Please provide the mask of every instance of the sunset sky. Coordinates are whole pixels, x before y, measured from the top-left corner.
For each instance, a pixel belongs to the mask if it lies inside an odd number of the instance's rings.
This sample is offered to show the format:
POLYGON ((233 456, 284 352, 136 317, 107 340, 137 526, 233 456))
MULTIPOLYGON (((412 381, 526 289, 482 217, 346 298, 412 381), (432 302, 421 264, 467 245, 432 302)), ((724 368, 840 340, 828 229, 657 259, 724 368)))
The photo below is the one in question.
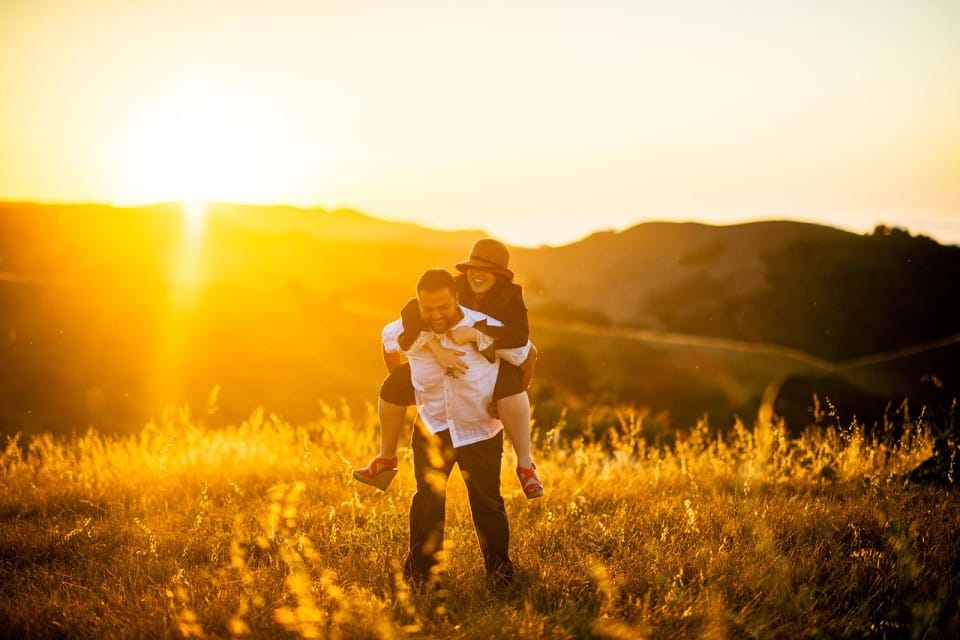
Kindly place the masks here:
POLYGON ((777 217, 817 221, 860 232, 884 222, 960 244, 960 3, 955 0, 587 2, 385 2, 265 0, 2 0, 0 15, 0 200, 93 201, 132 204, 174 200, 280 203, 331 208, 348 205, 378 217, 414 221, 441 228, 480 228, 516 244, 567 243, 597 229, 623 228, 648 219, 682 219, 722 223, 777 217))

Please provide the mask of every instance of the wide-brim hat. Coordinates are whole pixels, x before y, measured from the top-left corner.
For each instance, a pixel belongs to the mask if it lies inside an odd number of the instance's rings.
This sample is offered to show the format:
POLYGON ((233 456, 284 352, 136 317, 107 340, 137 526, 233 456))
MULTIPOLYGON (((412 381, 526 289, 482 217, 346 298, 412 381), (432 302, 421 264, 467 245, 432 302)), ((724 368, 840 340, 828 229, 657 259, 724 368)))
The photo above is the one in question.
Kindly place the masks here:
POLYGON ((483 238, 476 241, 471 249, 468 260, 456 264, 456 268, 464 273, 468 269, 477 269, 489 271, 502 275, 512 280, 515 274, 508 268, 509 260, 509 250, 502 242, 489 238, 483 238))

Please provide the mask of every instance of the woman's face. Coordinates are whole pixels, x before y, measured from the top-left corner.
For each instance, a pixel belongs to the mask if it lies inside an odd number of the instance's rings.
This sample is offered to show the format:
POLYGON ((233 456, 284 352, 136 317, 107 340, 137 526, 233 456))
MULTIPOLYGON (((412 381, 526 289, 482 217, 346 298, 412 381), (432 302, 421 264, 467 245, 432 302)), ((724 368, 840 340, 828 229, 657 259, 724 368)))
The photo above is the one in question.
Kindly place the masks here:
POLYGON ((471 288, 474 294, 481 295, 491 290, 496 283, 496 275, 492 272, 480 269, 471 269, 466 269, 466 277, 471 288))

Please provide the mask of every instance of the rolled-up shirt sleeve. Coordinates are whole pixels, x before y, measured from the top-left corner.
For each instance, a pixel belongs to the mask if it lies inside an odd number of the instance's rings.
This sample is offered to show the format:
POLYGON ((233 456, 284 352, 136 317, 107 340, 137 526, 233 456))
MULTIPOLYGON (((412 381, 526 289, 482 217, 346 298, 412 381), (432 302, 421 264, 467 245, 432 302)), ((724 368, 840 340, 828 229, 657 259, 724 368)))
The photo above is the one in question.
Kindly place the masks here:
MULTIPOLYGON (((502 359, 512 364, 518 366, 524 362, 528 356, 531 348, 529 340, 525 344, 519 347, 495 349, 495 353, 502 359)), ((482 327, 474 325, 478 330, 477 349, 481 352, 498 342, 495 338, 484 332, 486 330, 502 328, 503 324, 498 320, 487 317, 482 327)))
POLYGON ((500 358, 516 366, 520 366, 528 357, 531 349, 531 344, 529 341, 524 345, 525 346, 507 349, 497 349, 496 352, 500 358))
POLYGON ((478 351, 483 352, 489 348, 494 345, 495 340, 491 337, 479 330, 478 329, 476 343, 478 351))
POLYGON ((389 353, 400 352, 402 351, 398 341, 400 335, 404 330, 401 318, 397 319, 384 327, 382 331, 382 343, 384 351, 389 353))

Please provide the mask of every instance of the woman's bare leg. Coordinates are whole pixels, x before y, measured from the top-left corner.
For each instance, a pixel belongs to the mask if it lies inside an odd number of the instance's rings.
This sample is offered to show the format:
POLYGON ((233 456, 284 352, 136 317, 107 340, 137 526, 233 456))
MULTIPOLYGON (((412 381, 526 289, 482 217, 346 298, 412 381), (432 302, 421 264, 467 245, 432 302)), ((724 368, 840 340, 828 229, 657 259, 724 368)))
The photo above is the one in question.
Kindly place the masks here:
POLYGON ((526 391, 497 400, 497 411, 516 453, 518 466, 529 468, 533 462, 531 454, 530 405, 526 391))
POLYGON ((378 397, 378 414, 381 427, 381 442, 378 457, 383 458, 393 458, 397 456, 397 451, 406 413, 406 407, 390 403, 378 397))

